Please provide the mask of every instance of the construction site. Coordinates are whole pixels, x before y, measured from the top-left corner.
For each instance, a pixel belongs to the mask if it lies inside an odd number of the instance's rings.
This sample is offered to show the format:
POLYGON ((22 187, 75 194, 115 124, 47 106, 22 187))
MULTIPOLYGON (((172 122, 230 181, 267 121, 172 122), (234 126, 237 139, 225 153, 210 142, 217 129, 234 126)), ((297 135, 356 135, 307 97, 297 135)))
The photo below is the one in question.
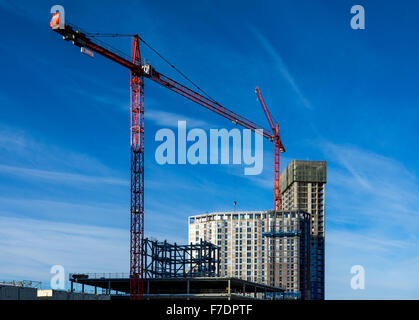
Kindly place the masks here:
MULTIPOLYGON (((196 89, 191 89, 160 73, 141 56, 140 44, 148 47, 178 71, 149 44, 137 34, 131 35, 88 33, 67 22, 58 10, 52 16, 49 27, 66 41, 80 48, 81 52, 90 56, 98 54, 127 69, 130 74, 130 148, 131 152, 130 167, 130 190, 131 194, 130 213, 130 272, 117 274, 95 273, 70 273, 69 278, 71 289, 66 294, 38 289, 37 295, 28 288, 22 299, 87 299, 92 295, 96 299, 129 299, 133 300, 166 299, 263 299, 324 299, 324 186, 326 182, 326 161, 292 161, 284 172, 280 173, 280 153, 286 150, 281 140, 279 123, 274 123, 260 90, 257 86, 255 92, 270 126, 270 131, 224 107, 188 79, 196 89), (180 244, 144 238, 144 151, 144 82, 150 80, 242 127, 262 136, 274 144, 274 190, 273 209, 261 211, 223 212, 206 213, 188 217, 189 236, 188 244, 180 244), (103 37, 127 37, 131 39, 131 56, 126 55, 102 41, 103 37)), ((6 291, 19 286, 7 283, 6 291)))

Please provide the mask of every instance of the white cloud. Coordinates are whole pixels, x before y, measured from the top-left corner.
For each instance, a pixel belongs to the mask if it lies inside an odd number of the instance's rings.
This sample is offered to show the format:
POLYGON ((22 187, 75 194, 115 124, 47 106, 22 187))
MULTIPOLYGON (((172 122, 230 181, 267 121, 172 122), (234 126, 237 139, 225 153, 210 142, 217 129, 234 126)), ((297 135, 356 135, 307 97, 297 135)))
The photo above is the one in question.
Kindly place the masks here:
POLYGON ((417 178, 401 163, 394 159, 349 145, 339 145, 323 141, 320 145, 328 159, 328 184, 326 190, 326 295, 328 299, 417 299, 419 295, 419 280, 417 235, 419 230, 419 184, 417 178), (358 264, 364 266, 366 274, 366 290, 351 290, 350 285, 350 267, 358 264))
POLYGON ((251 31, 262 47, 271 58, 274 63, 274 65, 280 73, 283 78, 287 81, 295 93, 302 104, 309 109, 313 109, 311 104, 301 91, 295 80, 295 79, 289 71, 286 65, 281 56, 268 39, 262 34, 253 27, 249 26, 250 31, 251 31))
POLYGON ((165 111, 157 110, 147 110, 145 113, 145 119, 153 122, 160 126, 165 127, 177 128, 177 121, 186 121, 187 128, 207 128, 210 124, 205 121, 193 118, 180 114, 165 111))
POLYGON ((62 264, 67 272, 115 272, 127 271, 129 267, 129 231, 121 229, 52 222, 42 220, 13 218, 0 216, 0 253, 2 260, 0 267, 0 274, 3 279, 13 279, 48 280, 51 266, 55 264, 62 264))
POLYGON ((74 183, 81 184, 87 183, 96 184, 108 184, 128 186, 130 181, 109 177, 93 176, 71 173, 55 171, 43 170, 27 168, 13 166, 1 165, 0 163, 0 174, 10 175, 25 179, 32 179, 48 181, 63 184, 70 184, 74 183))
MULTIPOLYGON (((47 221, 38 219, 4 217, 0 215, 0 254, 1 258, 0 271, 1 280, 21 280, 26 279, 30 280, 43 281, 43 285, 48 287, 50 278, 50 268, 57 263, 64 266, 66 273, 79 272, 129 272, 129 230, 111 227, 100 227, 88 225, 47 221)), ((155 233, 147 233, 146 237, 155 237, 162 239, 161 234, 155 233)), ((184 243, 176 237, 169 238, 165 237, 170 242, 184 243)))
POLYGON ((17 197, 0 197, 0 215, 6 216, 29 217, 34 217, 44 219, 51 221, 70 221, 80 223, 94 223, 97 225, 109 225, 116 226, 127 225, 129 220, 129 205, 124 206, 108 202, 95 202, 85 203, 80 201, 68 202, 63 200, 59 201, 46 199, 40 199, 25 197, 15 198, 17 197))
POLYGON ((347 215, 353 218, 370 217, 389 224, 388 227, 400 226, 404 229, 418 228, 419 209, 419 183, 416 177, 401 163, 393 159, 376 154, 372 152, 363 150, 353 146, 343 146, 330 143, 321 143, 323 150, 329 161, 328 176, 328 188, 331 192, 332 206, 335 200, 340 202, 335 206, 343 205, 352 211, 347 215))
POLYGON ((5 126, 0 124, 0 151, 1 155, 0 166, 0 172, 21 176, 26 174, 30 177, 59 181, 60 179, 64 183, 71 181, 107 183, 126 184, 121 178, 115 178, 116 174, 113 170, 96 159, 86 154, 73 151, 50 144, 42 143, 40 139, 36 139, 27 132, 17 128, 5 126))
POLYGON ((417 299, 419 295, 419 273, 418 269, 419 257, 417 256, 418 248, 415 242, 392 240, 388 234, 378 235, 365 231, 332 231, 328 230, 326 238, 326 299, 417 299), (350 285, 351 275, 350 270, 353 265, 362 265, 365 270, 365 290, 353 290, 350 285))

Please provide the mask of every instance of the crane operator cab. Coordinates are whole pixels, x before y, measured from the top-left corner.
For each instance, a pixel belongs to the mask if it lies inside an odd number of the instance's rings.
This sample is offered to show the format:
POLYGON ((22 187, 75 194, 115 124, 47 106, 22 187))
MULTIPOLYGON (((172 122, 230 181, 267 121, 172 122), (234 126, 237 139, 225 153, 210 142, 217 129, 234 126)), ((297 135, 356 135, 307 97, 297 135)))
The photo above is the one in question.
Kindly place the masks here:
POLYGON ((50 23, 50 27, 54 30, 59 28, 60 26, 60 14, 61 13, 58 12, 54 13, 51 19, 50 23))

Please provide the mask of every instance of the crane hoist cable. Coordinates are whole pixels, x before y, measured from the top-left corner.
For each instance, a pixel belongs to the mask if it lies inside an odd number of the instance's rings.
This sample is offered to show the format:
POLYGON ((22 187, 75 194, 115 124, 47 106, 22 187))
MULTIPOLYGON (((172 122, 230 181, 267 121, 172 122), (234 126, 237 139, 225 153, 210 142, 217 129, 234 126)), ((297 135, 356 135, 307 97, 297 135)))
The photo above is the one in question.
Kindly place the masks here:
MULTIPOLYGON (((186 80, 191 83, 194 87, 202 93, 210 100, 215 103, 219 103, 213 98, 182 71, 167 59, 157 50, 141 37, 139 35, 138 37, 141 42, 142 42, 159 57, 178 73, 186 80)), ((131 37, 134 35, 124 34, 111 34, 91 33, 86 33, 88 36, 96 38, 101 37, 131 37)), ((103 41, 97 40, 99 41, 113 49, 112 46, 103 41)), ((127 56, 125 53, 123 55, 127 56)), ((119 50, 118 51, 121 53, 119 50)))

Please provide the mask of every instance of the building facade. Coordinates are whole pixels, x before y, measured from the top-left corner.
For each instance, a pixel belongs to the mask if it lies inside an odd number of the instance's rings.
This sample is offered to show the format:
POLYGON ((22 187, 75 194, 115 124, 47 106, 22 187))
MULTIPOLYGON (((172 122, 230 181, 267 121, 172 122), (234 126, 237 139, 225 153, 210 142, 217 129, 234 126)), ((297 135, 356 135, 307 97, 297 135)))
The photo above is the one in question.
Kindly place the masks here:
POLYGON ((277 286, 285 289, 288 295, 309 300, 310 290, 310 262, 310 247, 309 243, 311 226, 311 220, 309 214, 300 210, 282 212, 264 211, 240 212, 228 212, 210 213, 189 217, 189 243, 198 243, 202 240, 211 242, 220 247, 220 276, 241 278, 250 281, 277 286))
POLYGON ((287 167, 281 174, 280 180, 281 184, 281 210, 302 210, 311 214, 311 264, 310 268, 311 272, 311 299, 324 299, 325 295, 325 192, 325 185, 327 181, 327 165, 326 161, 310 161, 294 160, 289 163, 287 167))

